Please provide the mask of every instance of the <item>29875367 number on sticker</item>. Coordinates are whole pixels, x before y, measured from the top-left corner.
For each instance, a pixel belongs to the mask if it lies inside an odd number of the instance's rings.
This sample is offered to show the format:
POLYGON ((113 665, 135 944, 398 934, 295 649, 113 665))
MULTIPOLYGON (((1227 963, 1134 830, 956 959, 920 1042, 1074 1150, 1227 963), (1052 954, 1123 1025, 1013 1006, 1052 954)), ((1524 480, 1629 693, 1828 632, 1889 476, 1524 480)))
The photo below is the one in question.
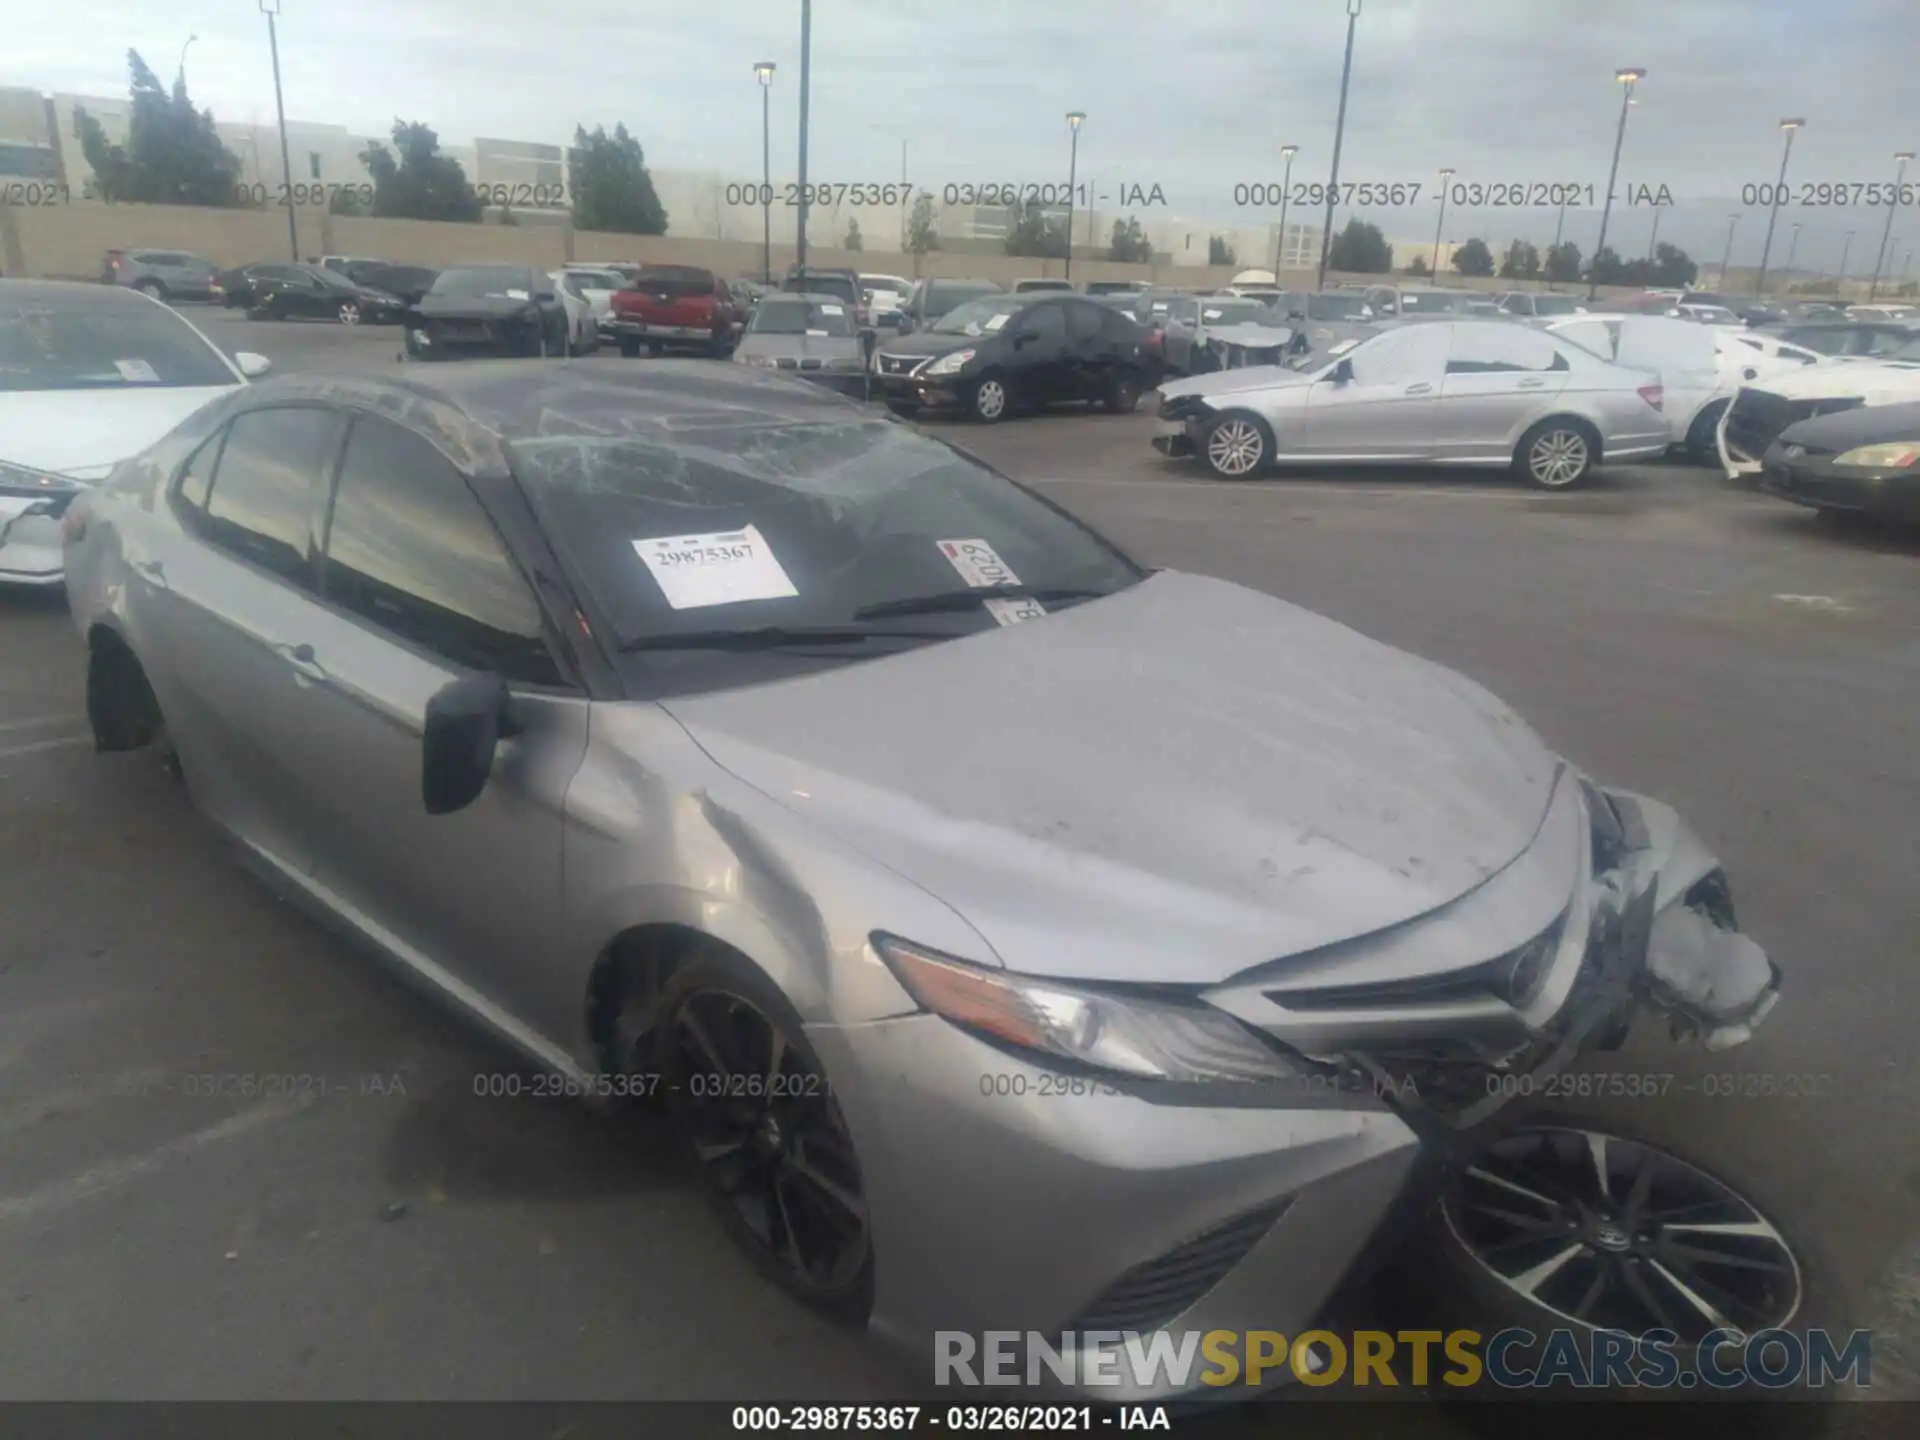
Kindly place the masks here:
POLYGON ((636 554, 652 574, 671 608, 679 610, 751 601, 797 597, 797 589, 755 525, 734 531, 632 540, 636 554))

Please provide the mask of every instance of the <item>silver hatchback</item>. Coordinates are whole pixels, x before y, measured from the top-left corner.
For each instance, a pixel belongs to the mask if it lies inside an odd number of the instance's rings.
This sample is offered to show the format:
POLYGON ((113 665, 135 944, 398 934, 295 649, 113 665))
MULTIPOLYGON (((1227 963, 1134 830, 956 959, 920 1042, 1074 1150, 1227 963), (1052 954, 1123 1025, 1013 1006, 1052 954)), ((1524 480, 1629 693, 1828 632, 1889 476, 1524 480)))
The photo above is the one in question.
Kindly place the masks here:
MULTIPOLYGON (((1483 1141, 1495 1112, 1588 1047, 1618 1044, 1642 1004, 1718 1046, 1742 1040, 1774 1004, 1778 972, 1736 928, 1721 867, 1670 808, 1589 781, 1497 700, 1465 679, 1272 597, 1199 575, 1146 571, 1067 514, 942 442, 806 385, 744 367, 483 361, 407 378, 290 377, 206 407, 67 511, 69 595, 88 663, 88 708, 102 749, 167 746, 197 806, 275 886, 367 940, 590 1099, 658 1098, 682 1119, 726 1229, 789 1292, 932 1359, 937 1332, 1308 1329, 1358 1259, 1438 1198, 1440 1162, 1483 1141)), ((1498 1240, 1516 1204, 1555 1203, 1508 1157, 1481 1166, 1523 1196, 1463 1199, 1432 1240, 1507 1278, 1514 1309, 1536 1324, 1632 1323, 1578 1296, 1616 1272, 1587 1228, 1521 1216, 1552 1237, 1551 1265, 1498 1240)), ((1750 1258, 1778 1238, 1723 1203, 1734 1224, 1675 1223, 1657 1296, 1698 1337, 1688 1289, 1752 1333, 1795 1313, 1798 1270, 1750 1258)), ((1657 1153, 1631 1171, 1673 1206, 1657 1153)))

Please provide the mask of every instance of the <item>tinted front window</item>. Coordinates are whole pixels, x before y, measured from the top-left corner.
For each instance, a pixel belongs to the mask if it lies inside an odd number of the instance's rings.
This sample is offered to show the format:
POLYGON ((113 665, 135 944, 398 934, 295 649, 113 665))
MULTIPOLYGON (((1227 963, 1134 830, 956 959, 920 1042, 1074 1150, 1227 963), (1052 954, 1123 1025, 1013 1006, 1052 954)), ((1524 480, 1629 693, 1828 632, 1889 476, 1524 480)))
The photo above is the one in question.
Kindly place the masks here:
POLYGON ((322 481, 332 459, 339 423, 333 412, 312 408, 287 407, 250 411, 234 419, 220 454, 205 512, 207 539, 285 578, 303 584, 309 581, 313 523, 318 511, 322 481))
POLYGON ((498 671, 509 679, 554 684, 560 678, 544 645, 539 607, 486 514, 455 467, 424 438, 382 419, 356 417, 345 451, 327 534, 322 586, 329 599, 399 637, 465 669, 498 671))
POLYGON ((1558 295, 1538 295, 1531 297, 1531 313, 1543 316, 1561 316, 1582 313, 1586 307, 1575 297, 1558 295))
POLYGON ((0 288, 0 392, 58 390, 227 386, 239 383, 216 351, 173 311, 143 302, 115 303, 125 292, 10 295, 0 288))
POLYGON ((515 267, 475 267, 445 271, 433 282, 431 293, 440 296, 481 297, 508 297, 511 291, 521 292, 512 298, 528 298, 536 287, 531 272, 515 267))
POLYGON ((635 288, 657 295, 672 297, 686 297, 713 293, 716 281, 712 272, 694 267, 662 265, 658 266, 642 266, 634 282, 635 288))
POLYGON ((1050 340, 1063 338, 1066 333, 1065 307, 1059 304, 1042 304, 1021 314, 1017 323, 1022 330, 1050 340))
MULTIPOLYGON (((1025 584, 1106 591, 1132 583, 1139 575, 1123 557, 1072 520, 942 443, 890 422, 855 419, 829 423, 760 423, 682 431, 672 436, 564 436, 511 442, 512 463, 552 534, 623 638, 719 627, 845 625, 864 607, 898 599, 966 590, 967 582, 938 546, 941 540, 984 540, 1025 584), (675 609, 634 542, 733 533, 754 525, 797 594, 675 609)), ((995 624, 983 609, 891 623, 959 632, 995 624)))
POLYGON ((785 295, 777 295, 764 298, 757 307, 748 329, 753 334, 796 336, 806 335, 851 337, 855 332, 845 303, 837 300, 821 300, 785 295))

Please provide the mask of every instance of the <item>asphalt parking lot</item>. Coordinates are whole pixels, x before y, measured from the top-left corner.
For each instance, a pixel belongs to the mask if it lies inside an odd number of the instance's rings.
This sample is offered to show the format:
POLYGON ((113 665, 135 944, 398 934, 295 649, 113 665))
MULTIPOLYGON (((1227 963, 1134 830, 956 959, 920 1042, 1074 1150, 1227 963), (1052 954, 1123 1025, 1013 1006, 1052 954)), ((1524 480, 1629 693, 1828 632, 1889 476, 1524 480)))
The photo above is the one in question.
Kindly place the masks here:
MULTIPOLYGON (((557 1102, 476 1098, 474 1077, 516 1067, 350 948, 278 903, 230 862, 150 756, 95 756, 84 733, 81 651, 59 600, 0 595, 0 1396, 15 1398, 861 1399, 900 1394, 907 1382, 889 1359, 784 1301, 733 1252, 655 1119, 602 1120, 557 1102), (197 1076, 324 1076, 329 1098, 304 1105, 242 1092, 200 1096, 197 1076)), ((1499 475, 1384 472, 1218 485, 1151 453, 1151 401, 1134 418, 1061 414, 985 428, 938 427, 1094 523, 1147 563, 1206 572, 1278 594, 1465 672, 1512 702, 1548 740, 1602 778, 1676 803, 1727 862, 1745 926, 1787 970, 1784 1002, 1753 1045, 1712 1057, 1643 1031, 1611 1068, 1674 1074, 1666 1098, 1584 1106, 1733 1176, 1818 1258, 1831 1306, 1807 1322, 1876 1329, 1875 1392, 1919 1395, 1920 1067, 1912 1041, 1920 951, 1920 540, 1828 522, 1675 463, 1624 467, 1583 493, 1542 496, 1499 475)), ((189 310, 223 347, 264 352, 281 371, 394 367, 397 330, 265 323, 189 310)))

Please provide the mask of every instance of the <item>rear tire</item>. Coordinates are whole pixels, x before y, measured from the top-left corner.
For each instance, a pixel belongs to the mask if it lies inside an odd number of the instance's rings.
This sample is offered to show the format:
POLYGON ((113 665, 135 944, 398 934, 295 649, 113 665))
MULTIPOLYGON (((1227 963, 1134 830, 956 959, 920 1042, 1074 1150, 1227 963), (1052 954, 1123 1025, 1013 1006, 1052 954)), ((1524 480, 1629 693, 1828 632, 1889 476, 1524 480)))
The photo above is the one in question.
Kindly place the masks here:
POLYGON ((136 282, 131 288, 154 299, 165 301, 167 297, 165 287, 161 282, 148 278, 136 282))
POLYGON ((1513 464, 1516 474, 1538 488, 1555 491, 1571 490, 1583 483, 1593 469, 1599 450, 1597 436, 1581 422, 1566 417, 1556 417, 1540 422, 1524 435, 1517 446, 1513 464))
POLYGON ((1241 481, 1256 478, 1270 466, 1276 450, 1272 429, 1262 418, 1247 411, 1233 411, 1222 415, 1210 425, 1197 446, 1198 453, 1210 471, 1223 480, 1241 481))
POLYGON ((1719 422, 1728 407, 1729 401, 1717 401, 1709 404, 1696 416, 1690 427, 1685 443, 1685 450, 1690 463, 1718 466, 1719 461, 1716 436, 1719 422))
POLYGON ((355 326, 360 324, 363 318, 361 308, 355 301, 345 301, 337 309, 337 318, 342 325, 355 326))
POLYGON ((1143 390, 1139 379, 1132 371, 1124 371, 1115 375, 1109 383, 1103 402, 1105 409, 1110 413, 1118 415, 1135 413, 1143 390))
POLYGON ((638 340, 630 337, 620 337, 617 342, 620 355, 626 359, 634 359, 639 357, 640 347, 638 340))

